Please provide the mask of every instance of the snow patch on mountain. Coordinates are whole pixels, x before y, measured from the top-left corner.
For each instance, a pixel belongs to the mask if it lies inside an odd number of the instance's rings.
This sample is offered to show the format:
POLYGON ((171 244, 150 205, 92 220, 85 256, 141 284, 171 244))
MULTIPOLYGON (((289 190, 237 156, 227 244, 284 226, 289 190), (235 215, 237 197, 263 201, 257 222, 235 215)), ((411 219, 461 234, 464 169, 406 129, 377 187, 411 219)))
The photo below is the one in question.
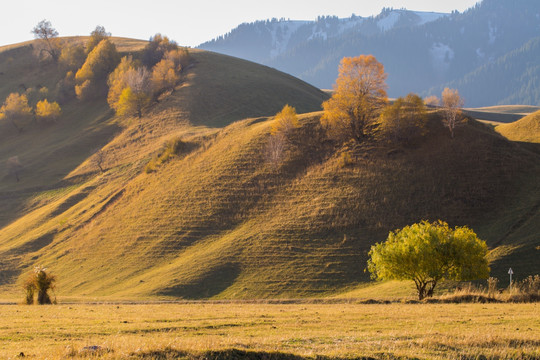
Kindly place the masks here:
POLYGON ((413 22, 408 24, 415 26, 420 26, 437 20, 442 17, 449 16, 445 13, 429 12, 414 11, 402 10, 390 10, 386 16, 377 21, 377 25, 381 32, 385 32, 393 29, 400 20, 410 14, 414 14, 417 18, 413 22))
POLYGON ((282 21, 274 24, 269 29, 271 33, 272 43, 272 48, 269 55, 273 58, 281 54, 286 50, 289 43, 291 37, 300 27, 305 25, 309 23, 308 21, 282 21))
POLYGON ((418 26, 423 25, 427 23, 435 21, 442 17, 448 16, 449 15, 445 13, 429 12, 414 12, 416 15, 420 17, 420 22, 417 24, 418 26))

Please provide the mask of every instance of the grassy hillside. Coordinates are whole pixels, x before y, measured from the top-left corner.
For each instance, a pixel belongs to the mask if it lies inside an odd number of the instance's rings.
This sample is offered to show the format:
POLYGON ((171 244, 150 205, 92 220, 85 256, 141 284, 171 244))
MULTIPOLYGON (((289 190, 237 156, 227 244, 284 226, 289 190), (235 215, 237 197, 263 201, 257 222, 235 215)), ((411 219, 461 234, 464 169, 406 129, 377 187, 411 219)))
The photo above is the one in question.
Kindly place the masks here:
POLYGON ((390 230, 424 219, 444 219, 455 225, 469 224, 495 249, 492 255, 494 275, 504 274, 509 261, 520 274, 539 273, 537 256, 540 186, 535 180, 540 173, 538 154, 509 141, 474 120, 459 128, 453 141, 435 113, 430 114, 429 131, 423 142, 412 148, 393 147, 377 142, 337 150, 323 135, 319 125, 320 111, 302 115, 293 139, 294 145, 277 168, 267 161, 265 151, 269 139, 272 116, 288 102, 300 112, 317 111, 326 95, 302 82, 271 69, 229 57, 194 50, 193 63, 182 82, 169 97, 162 98, 140 119, 115 118, 103 102, 67 105, 63 118, 56 124, 23 132, 0 132, 0 162, 18 153, 26 165, 18 184, 10 175, 0 178, 2 217, 0 225, 0 291, 17 296, 17 286, 34 264, 45 265, 59 276, 58 295, 65 296, 132 298, 137 297, 234 298, 320 296, 348 289, 369 277, 364 271, 368 248, 375 242, 384 240, 390 230), (148 174, 144 165, 162 149, 167 140, 181 138, 185 145, 180 152, 148 174), (94 148, 101 147, 105 154, 104 173, 100 173, 92 162, 94 148), (351 152, 353 162, 344 167, 340 157, 343 151, 351 152))
POLYGON ((525 117, 520 120, 510 124, 506 124, 500 125, 496 127, 496 131, 500 133, 507 138, 513 141, 517 141, 535 143, 540 143, 540 110, 525 117))

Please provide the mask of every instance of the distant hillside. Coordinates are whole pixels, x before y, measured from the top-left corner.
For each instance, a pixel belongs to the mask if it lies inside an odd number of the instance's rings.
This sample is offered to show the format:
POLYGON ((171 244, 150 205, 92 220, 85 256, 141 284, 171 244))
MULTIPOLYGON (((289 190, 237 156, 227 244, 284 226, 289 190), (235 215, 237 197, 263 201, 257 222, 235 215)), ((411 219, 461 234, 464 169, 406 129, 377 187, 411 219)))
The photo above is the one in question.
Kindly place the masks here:
MULTIPOLYGON (((96 298, 228 298, 299 297, 331 295, 369 279, 364 270, 370 245, 385 239, 389 231, 423 219, 444 219, 455 225, 471 225, 492 248, 492 275, 505 276, 509 262, 516 274, 540 273, 537 261, 540 187, 536 180, 540 174, 539 153, 505 139, 490 128, 471 120, 457 130, 454 140, 442 126, 438 112, 431 112, 426 137, 414 147, 397 147, 373 140, 356 146, 338 147, 326 138, 320 126, 320 103, 327 95, 305 83, 273 69, 215 53, 192 50, 193 63, 171 95, 162 97, 139 118, 118 118, 107 107, 104 100, 66 103, 64 116, 53 124, 31 127, 19 134, 4 123, 0 124, 0 163, 17 154, 23 165, 18 183, 10 173, 0 177, 0 291, 6 299, 20 297, 20 283, 34 265, 44 265, 58 276, 58 296, 96 298), (283 162, 275 166, 267 160, 267 149, 273 115, 288 102, 304 113, 283 162), (173 141, 181 144, 171 158, 147 172, 144 167, 173 141), (104 152, 103 173, 94 164, 96 147, 104 152), (342 162, 342 152, 349 152, 353 161, 349 165, 342 162)), ((32 52, 23 46, 0 53, 0 70, 6 74, 27 72, 25 86, 53 83, 56 68, 27 66, 32 52)), ((4 94, 13 90, 2 88, 4 94)))
POLYGON ((313 22, 275 21, 244 24, 222 37, 199 46, 203 48, 245 58, 271 66, 296 76, 321 88, 330 89, 336 78, 339 61, 344 57, 365 54, 373 54, 383 63, 388 74, 389 93, 391 97, 403 96, 411 91, 425 95, 436 92, 450 82, 464 92, 467 106, 487 106, 495 104, 517 104, 540 105, 540 96, 534 88, 539 79, 533 63, 526 62, 524 57, 533 58, 538 51, 527 43, 537 36, 540 23, 540 2, 533 0, 521 0, 515 3, 504 0, 484 0, 464 13, 432 14, 401 10, 385 10, 378 16, 371 18, 352 17, 348 19, 339 19, 332 17, 322 17, 313 22), (472 80, 470 73, 478 72, 483 66, 490 79, 477 76, 472 80), (504 57, 514 62, 511 68, 495 65, 504 57), (523 47, 521 55, 510 53, 523 47), (500 81, 498 86, 493 86, 493 81, 500 81), (517 61, 516 56, 523 58, 517 61))
POLYGON ((540 143, 540 111, 538 111, 525 117, 520 120, 513 123, 500 125, 496 127, 496 131, 512 141, 528 142, 535 143, 540 143))
POLYGON ((431 93, 440 93, 444 87, 457 88, 465 99, 471 99, 480 104, 523 104, 540 105, 540 64, 537 60, 540 56, 540 36, 531 40, 521 47, 509 53, 482 66, 461 78, 429 91, 431 93))
POLYGON ((291 51, 307 42, 321 40, 338 39, 351 34, 360 34, 366 36, 381 34, 394 29, 399 29, 423 25, 427 23, 449 15, 441 13, 425 12, 416 12, 405 10, 397 10, 385 9, 379 16, 366 18, 353 15, 349 18, 341 19, 334 16, 319 17, 316 21, 306 21, 275 19, 242 24, 227 34, 200 45, 201 48, 235 56, 261 63, 267 62, 291 51))

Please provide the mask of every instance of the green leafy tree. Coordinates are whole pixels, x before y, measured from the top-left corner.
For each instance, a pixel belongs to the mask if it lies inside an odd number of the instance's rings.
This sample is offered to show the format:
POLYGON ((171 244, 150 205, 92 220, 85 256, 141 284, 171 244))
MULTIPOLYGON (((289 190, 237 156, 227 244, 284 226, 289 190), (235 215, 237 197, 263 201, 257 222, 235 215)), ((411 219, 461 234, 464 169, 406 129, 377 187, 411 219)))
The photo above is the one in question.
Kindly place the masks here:
POLYGON ((374 279, 385 280, 414 280, 420 301, 427 296, 432 296, 435 288, 439 281, 445 279, 463 281, 488 278, 489 272, 487 257, 488 248, 485 242, 479 239, 473 231, 465 226, 451 229, 446 222, 439 221, 432 223, 424 221, 390 233, 386 241, 372 246, 369 254, 368 269, 374 279))

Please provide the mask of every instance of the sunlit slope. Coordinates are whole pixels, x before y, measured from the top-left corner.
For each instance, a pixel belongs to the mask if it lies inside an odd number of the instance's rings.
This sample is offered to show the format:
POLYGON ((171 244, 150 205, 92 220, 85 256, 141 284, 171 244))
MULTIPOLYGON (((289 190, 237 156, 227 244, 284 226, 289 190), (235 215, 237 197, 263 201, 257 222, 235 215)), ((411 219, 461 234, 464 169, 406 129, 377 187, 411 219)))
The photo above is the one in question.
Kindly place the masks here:
MULTIPOLYGON (((141 173, 144 166, 168 138, 179 136, 188 141, 194 137, 193 147, 197 147, 219 128, 242 118, 277 113, 287 102, 301 111, 312 111, 320 109, 322 100, 328 98, 322 92, 290 76, 268 68, 225 56, 193 50, 192 55, 193 63, 184 74, 184 78, 172 94, 161 98, 146 111, 142 119, 115 117, 103 98, 82 103, 75 100, 62 104, 63 116, 54 124, 45 125, 31 124, 21 134, 7 122, 0 123, 0 162, 3 166, 10 157, 17 156, 21 163, 20 182, 16 182, 14 176, 2 171, 0 178, 0 247, 5 251, 0 263, 0 283, 11 284, 16 276, 36 259, 28 254, 57 240, 65 227, 80 226, 109 205, 108 198, 122 191, 123 187, 141 173), (102 149, 106 155, 103 163, 106 173, 100 174, 93 160, 96 149, 102 149), (79 209, 86 216, 73 219, 65 215, 65 211, 79 209), (21 262, 25 256, 31 259, 28 264, 21 262)), ((37 62, 33 53, 32 42, 0 48, 0 95, 3 99, 11 92, 24 92, 26 88, 53 89, 63 75, 55 65, 37 62)), ((114 42, 123 54, 132 53, 136 56, 146 42, 138 40, 115 38, 114 42)), ((71 38, 66 41, 84 41, 84 38, 71 38)))
POLYGON ((540 110, 525 117, 520 120, 510 124, 503 124, 496 127, 496 131, 512 141, 516 141, 536 143, 540 143, 540 110))
POLYGON ((537 214, 538 184, 533 180, 539 173, 538 156, 502 138, 482 125, 473 122, 461 128, 453 141, 434 115, 431 120, 430 136, 420 147, 395 152, 392 148, 362 147, 354 149, 355 164, 345 167, 339 166, 339 156, 317 142, 316 129, 320 114, 302 116, 302 132, 307 134, 282 166, 276 169, 265 160, 264 149, 270 135, 271 119, 245 120, 228 126, 214 134, 192 135, 193 149, 175 158, 152 173, 113 169, 90 179, 57 200, 25 216, 2 230, 9 237, 0 250, 5 259, 21 258, 23 269, 36 263, 44 264, 58 273, 60 295, 129 297, 168 296, 187 298, 217 298, 288 297, 326 295, 368 279, 364 271, 368 248, 375 242, 384 240, 388 231, 422 219, 444 219, 453 224, 469 224, 493 246, 503 245, 504 256, 494 252, 494 272, 501 275, 507 259, 517 259, 515 251, 526 251, 534 255, 519 260, 522 269, 531 274, 540 270, 534 256, 539 241, 532 236, 515 243, 521 232, 533 233, 538 226, 522 220, 528 214, 537 214))

